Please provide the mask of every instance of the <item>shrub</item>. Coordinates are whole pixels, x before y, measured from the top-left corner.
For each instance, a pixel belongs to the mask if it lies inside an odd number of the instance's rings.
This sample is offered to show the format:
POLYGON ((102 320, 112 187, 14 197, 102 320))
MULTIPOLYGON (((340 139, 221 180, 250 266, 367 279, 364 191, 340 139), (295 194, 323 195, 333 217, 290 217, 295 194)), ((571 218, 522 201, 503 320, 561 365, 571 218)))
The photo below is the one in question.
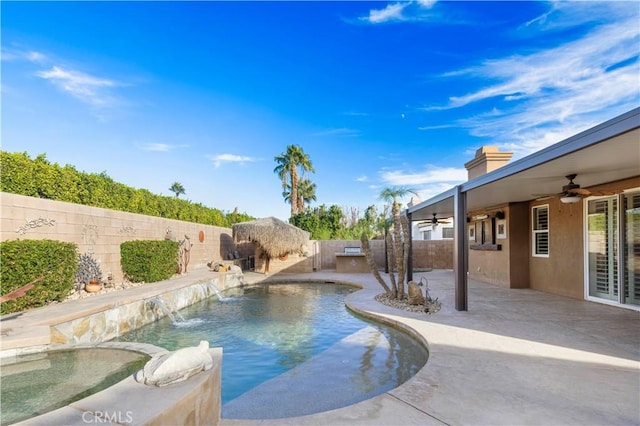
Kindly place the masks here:
POLYGON ((102 279, 102 274, 100 266, 97 260, 89 253, 85 253, 78 257, 78 270, 75 277, 76 283, 78 288, 82 288, 82 286, 90 281, 94 280, 101 281, 102 279))
POLYGON ((12 240, 0 243, 0 280, 2 284, 0 293, 4 295, 32 282, 38 280, 32 289, 23 296, 13 300, 5 302, 0 305, 0 311, 2 315, 42 306, 53 301, 62 301, 70 293, 74 286, 74 279, 78 268, 76 244, 49 240, 12 240))
POLYGON ((179 243, 175 241, 165 240, 137 240, 122 243, 120 247, 121 257, 121 267, 124 274, 127 279, 132 282, 155 282, 167 279, 174 275, 177 272, 179 243))

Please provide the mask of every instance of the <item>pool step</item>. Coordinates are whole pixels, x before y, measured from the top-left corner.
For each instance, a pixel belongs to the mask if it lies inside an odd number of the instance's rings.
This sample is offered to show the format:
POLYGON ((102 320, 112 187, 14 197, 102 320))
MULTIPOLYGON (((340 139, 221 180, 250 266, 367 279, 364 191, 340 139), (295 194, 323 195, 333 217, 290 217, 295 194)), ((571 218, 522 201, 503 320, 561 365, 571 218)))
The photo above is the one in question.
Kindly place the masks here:
POLYGON ((308 361, 279 376, 265 382, 223 405, 223 418, 233 419, 278 418, 304 415, 339 408, 374 396, 381 393, 378 376, 387 370, 379 367, 387 362, 390 344, 385 336, 373 327, 368 326, 348 336, 308 361), (265 416, 265 413, 271 413, 273 417, 265 416), (296 390, 293 394, 290 389, 296 390))

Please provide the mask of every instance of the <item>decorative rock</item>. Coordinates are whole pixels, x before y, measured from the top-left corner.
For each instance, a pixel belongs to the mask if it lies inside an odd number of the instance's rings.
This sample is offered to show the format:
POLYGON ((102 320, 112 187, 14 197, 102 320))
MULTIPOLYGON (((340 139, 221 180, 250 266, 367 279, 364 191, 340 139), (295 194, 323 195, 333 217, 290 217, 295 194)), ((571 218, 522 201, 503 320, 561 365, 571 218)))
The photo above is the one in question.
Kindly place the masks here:
POLYGON ((198 347, 191 347, 185 348, 172 352, 164 352, 154 355, 145 365, 143 369, 138 371, 134 377, 137 382, 149 385, 162 386, 183 381, 200 372, 208 370, 213 367, 213 359, 209 352, 209 342, 202 340, 198 347))
POLYGON ((408 284, 408 303, 411 305, 422 305, 425 303, 425 299, 420 288, 419 284, 414 281, 410 281, 408 284))
POLYGON ((75 323, 73 327, 73 336, 78 339, 79 339, 88 332, 90 331, 90 317, 84 317, 75 323))

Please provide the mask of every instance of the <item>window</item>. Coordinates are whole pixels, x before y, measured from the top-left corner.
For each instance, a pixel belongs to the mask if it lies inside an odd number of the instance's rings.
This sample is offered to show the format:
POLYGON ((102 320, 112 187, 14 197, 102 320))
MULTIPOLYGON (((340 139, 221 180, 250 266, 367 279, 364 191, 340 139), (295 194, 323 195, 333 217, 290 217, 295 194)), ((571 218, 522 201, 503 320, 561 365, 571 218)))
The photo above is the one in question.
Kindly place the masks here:
POLYGON ((431 230, 426 230, 428 231, 422 231, 423 236, 423 240, 431 240, 431 230))
POLYGON ((454 235, 454 229, 452 228, 442 228, 442 238, 445 239, 453 239, 454 235))
POLYGON ((537 206, 532 208, 533 248, 533 256, 538 257, 549 257, 549 209, 547 204, 543 206, 537 206))

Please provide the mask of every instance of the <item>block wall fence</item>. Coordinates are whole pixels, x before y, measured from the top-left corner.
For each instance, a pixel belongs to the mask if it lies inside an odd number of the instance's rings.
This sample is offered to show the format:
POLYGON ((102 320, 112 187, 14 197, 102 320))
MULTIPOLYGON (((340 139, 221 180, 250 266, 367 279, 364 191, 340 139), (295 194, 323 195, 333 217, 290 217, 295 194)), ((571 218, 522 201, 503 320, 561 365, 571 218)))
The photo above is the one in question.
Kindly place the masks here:
MULTIPOLYGON (((100 263, 104 280, 110 274, 115 282, 123 281, 120 263, 120 243, 133 240, 161 240, 168 236, 178 242, 187 236, 192 244, 188 269, 206 267, 207 262, 224 260, 230 252, 238 251, 243 258, 255 256, 256 271, 260 272, 263 265, 259 251, 250 243, 234 244, 231 229, 227 228, 149 216, 1 192, 0 197, 0 242, 18 239, 48 239, 76 243, 79 253, 91 253, 100 263)), ((294 254, 283 260, 272 259, 270 263, 270 273, 285 272, 309 272, 326 269, 336 269, 336 253, 342 253, 345 247, 361 247, 360 240, 311 240, 300 254, 294 254)), ((415 240, 413 244, 413 264, 415 268, 452 269, 453 255, 452 240, 430 241, 415 240)), ((384 240, 371 240, 370 244, 378 267, 384 269, 384 240)))

